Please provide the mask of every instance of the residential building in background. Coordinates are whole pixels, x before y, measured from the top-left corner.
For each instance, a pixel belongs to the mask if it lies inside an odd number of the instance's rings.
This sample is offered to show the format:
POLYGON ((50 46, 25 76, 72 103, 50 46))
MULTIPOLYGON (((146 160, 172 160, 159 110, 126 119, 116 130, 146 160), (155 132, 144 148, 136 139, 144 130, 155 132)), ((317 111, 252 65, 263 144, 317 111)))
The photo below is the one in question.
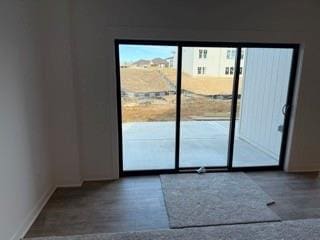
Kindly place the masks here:
MULTIPOLYGON (((235 71, 234 66, 235 68, 236 49, 232 48, 208 48, 188 47, 184 47, 182 54, 182 71, 189 74, 193 76, 202 76, 225 77, 232 77, 235 71)), ((244 63, 244 61, 241 61, 240 68, 240 74, 242 74, 244 63)), ((241 59, 244 59, 245 53, 246 52, 242 52, 241 59)))

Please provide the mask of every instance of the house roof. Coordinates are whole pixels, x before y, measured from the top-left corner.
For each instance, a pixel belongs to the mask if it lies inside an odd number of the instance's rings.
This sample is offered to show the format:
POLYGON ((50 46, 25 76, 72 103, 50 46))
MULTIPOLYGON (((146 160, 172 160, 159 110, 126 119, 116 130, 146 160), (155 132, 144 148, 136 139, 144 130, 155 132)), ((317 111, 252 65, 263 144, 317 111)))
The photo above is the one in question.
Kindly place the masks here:
POLYGON ((155 65, 162 64, 168 64, 167 60, 160 58, 155 58, 153 59, 152 60, 152 64, 157 64, 155 65))
POLYGON ((137 61, 132 64, 139 65, 147 65, 151 63, 151 62, 152 61, 148 60, 141 59, 137 61))

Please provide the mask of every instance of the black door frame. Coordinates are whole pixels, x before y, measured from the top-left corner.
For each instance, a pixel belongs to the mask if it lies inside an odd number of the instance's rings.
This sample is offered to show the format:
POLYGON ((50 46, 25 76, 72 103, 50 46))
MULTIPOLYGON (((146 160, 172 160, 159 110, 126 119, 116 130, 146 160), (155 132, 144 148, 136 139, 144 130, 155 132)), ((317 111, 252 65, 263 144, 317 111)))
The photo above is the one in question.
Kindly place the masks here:
POLYGON ((117 91, 118 135, 119 151, 119 176, 147 175, 186 172, 193 171, 199 167, 179 167, 180 153, 180 123, 181 91, 181 78, 182 56, 182 47, 213 47, 236 48, 237 52, 235 59, 235 71, 233 83, 233 92, 231 108, 229 135, 227 166, 209 167, 205 168, 211 171, 247 171, 270 170, 283 170, 287 144, 289 127, 290 121, 295 84, 296 74, 298 62, 299 44, 277 43, 259 43, 237 42, 209 42, 187 41, 173 41, 141 40, 119 39, 114 39, 116 71, 117 91), (144 45, 173 46, 178 48, 177 59, 177 78, 176 101, 176 111, 175 154, 175 169, 136 170, 123 171, 123 154, 122 131, 122 117, 121 94, 120 64, 119 53, 119 44, 144 45), (241 51, 244 48, 288 48, 293 50, 286 104, 287 107, 284 121, 278 165, 268 166, 236 167, 233 166, 233 158, 234 142, 235 126, 237 107, 237 101, 240 71, 241 51))

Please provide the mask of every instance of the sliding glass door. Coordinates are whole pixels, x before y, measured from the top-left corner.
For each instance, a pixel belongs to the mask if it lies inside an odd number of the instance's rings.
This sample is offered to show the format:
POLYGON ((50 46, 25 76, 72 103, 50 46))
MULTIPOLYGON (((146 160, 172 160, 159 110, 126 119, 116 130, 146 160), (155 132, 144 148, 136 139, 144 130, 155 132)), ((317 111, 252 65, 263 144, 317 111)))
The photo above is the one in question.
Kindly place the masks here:
POLYGON ((287 137, 297 58, 298 45, 284 44, 203 43, 188 42, 116 40, 116 52, 118 95, 120 166, 120 174, 127 174, 176 172, 204 167, 212 169, 282 169, 287 137))

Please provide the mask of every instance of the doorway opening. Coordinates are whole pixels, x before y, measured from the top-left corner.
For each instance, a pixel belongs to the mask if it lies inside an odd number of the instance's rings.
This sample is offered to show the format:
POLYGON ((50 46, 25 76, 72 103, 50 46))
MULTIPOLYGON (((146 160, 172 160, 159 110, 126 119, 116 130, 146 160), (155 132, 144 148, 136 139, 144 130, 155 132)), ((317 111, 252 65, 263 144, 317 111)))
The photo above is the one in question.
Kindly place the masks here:
POLYGON ((178 172, 205 167, 209 169, 234 170, 282 169, 285 153, 298 54, 299 44, 217 43, 162 41, 115 40, 118 99, 120 175, 128 175, 178 172))

